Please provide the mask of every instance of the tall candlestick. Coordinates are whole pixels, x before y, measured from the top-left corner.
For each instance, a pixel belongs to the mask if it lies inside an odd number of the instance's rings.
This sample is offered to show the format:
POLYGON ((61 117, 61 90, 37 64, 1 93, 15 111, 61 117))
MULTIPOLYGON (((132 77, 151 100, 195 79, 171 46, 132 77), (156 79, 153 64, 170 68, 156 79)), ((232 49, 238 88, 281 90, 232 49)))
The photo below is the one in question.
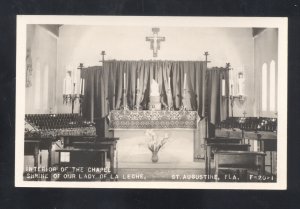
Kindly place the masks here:
POLYGON ((222 79, 222 96, 225 96, 225 79, 222 79))
POLYGON ((186 89, 186 72, 184 75, 184 89, 186 89))

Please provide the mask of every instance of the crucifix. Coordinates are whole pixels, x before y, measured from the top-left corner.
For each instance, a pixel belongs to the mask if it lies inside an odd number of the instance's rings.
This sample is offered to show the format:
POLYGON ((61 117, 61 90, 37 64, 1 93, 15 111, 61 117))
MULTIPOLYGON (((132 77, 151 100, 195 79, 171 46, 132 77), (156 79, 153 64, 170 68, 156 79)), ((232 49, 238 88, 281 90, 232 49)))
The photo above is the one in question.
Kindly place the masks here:
POLYGON ((158 32, 161 30, 158 28, 152 28, 153 36, 151 37, 146 37, 146 41, 150 41, 150 49, 153 50, 153 57, 157 57, 158 50, 160 49, 160 43, 161 41, 165 41, 165 37, 162 37, 158 36, 158 32))

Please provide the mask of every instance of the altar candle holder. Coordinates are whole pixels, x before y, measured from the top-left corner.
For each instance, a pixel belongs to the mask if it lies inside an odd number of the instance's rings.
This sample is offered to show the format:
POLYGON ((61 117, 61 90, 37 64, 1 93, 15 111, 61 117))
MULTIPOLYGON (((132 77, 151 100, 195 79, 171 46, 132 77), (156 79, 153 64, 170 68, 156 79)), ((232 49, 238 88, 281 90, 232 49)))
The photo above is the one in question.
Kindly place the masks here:
POLYGON ((81 105, 82 101, 83 101, 83 95, 79 94, 75 94, 77 93, 73 94, 64 94, 63 97, 63 104, 67 104, 65 105, 71 104, 72 108, 72 115, 74 112, 74 106, 76 102, 77 99, 81 105))
MULTIPOLYGON (((79 102, 80 106, 80 114, 82 114, 82 104, 84 97, 84 80, 82 79, 79 91, 80 93, 76 94, 78 93, 74 90, 78 87, 77 86, 75 82, 73 84, 73 93, 70 93, 66 94, 66 92, 63 92, 63 104, 67 104, 65 105, 71 104, 71 110, 73 115, 74 111, 74 106, 77 100, 79 102)), ((83 66, 83 65, 81 62, 79 66, 77 69, 80 69, 82 72, 83 66)))

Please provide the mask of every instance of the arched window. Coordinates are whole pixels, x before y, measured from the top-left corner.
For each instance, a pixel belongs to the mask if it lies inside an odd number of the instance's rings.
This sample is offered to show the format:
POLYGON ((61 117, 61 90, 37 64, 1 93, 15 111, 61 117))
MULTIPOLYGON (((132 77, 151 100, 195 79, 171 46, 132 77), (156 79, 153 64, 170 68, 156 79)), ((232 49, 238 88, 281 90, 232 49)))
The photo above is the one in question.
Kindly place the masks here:
POLYGON ((274 114, 277 110, 277 102, 276 100, 277 98, 276 70, 276 64, 274 60, 271 60, 269 67, 265 62, 262 66, 261 79, 261 112, 263 116, 270 117, 274 117, 274 114))
POLYGON ((49 87, 48 80, 49 68, 48 64, 46 64, 44 69, 43 82, 43 105, 44 111, 47 111, 48 107, 48 91, 49 87))
POLYGON ((269 87, 270 91, 269 96, 269 110, 274 112, 276 107, 276 84, 275 86, 276 79, 275 62, 273 59, 270 63, 270 83, 269 87))
POLYGON ((261 103, 262 111, 267 111, 267 85, 268 81, 267 76, 267 65, 265 62, 262 66, 262 86, 261 103))
POLYGON ((41 109, 40 108, 41 90, 40 92, 41 88, 41 77, 40 62, 38 61, 37 60, 35 73, 34 86, 34 108, 37 110, 41 109))

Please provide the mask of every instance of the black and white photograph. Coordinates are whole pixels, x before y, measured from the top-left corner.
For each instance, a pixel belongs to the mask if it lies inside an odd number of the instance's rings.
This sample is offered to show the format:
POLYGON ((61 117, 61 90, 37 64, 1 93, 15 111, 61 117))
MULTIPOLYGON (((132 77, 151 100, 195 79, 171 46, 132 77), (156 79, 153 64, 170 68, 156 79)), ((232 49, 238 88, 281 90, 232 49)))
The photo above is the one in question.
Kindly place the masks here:
POLYGON ((58 16, 18 15, 17 20, 16 98, 15 187, 136 188, 205 189, 286 189, 287 171, 287 18, 271 17, 193 17, 77 16, 58 16))

